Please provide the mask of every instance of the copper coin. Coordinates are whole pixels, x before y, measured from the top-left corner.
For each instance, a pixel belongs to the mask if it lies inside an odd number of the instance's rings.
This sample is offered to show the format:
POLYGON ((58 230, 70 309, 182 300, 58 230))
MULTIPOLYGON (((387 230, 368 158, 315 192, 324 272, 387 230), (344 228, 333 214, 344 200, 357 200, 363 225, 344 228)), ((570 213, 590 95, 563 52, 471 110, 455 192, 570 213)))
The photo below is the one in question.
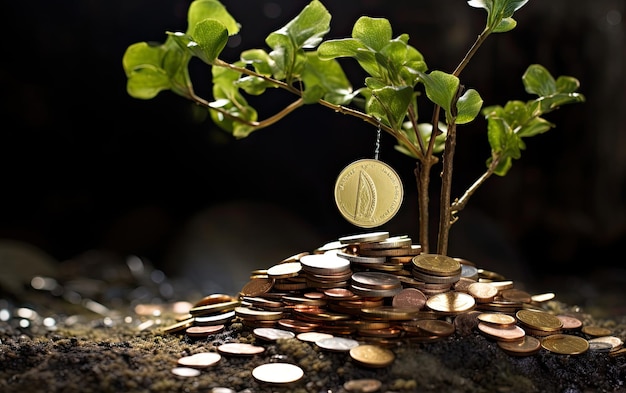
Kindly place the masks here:
POLYGON ((232 297, 232 296, 224 294, 213 294, 206 296, 195 303, 194 306, 195 307, 219 303, 222 303, 237 300, 237 299, 232 297))
POLYGON ((421 309, 425 306, 427 298, 419 289, 409 287, 403 289, 392 298, 392 306, 397 307, 414 307, 418 309, 421 309))
POLYGON ((467 292, 475 298, 477 303, 484 303, 492 301, 498 293, 498 289, 494 286, 489 283, 480 282, 476 282, 471 284, 467 287, 467 292))
POLYGON ((269 277, 265 278, 254 278, 249 281, 244 286, 240 291, 240 295, 245 296, 250 296, 252 297, 261 295, 269 291, 273 287, 274 283, 274 279, 269 277))
POLYGON ((516 325, 510 326, 496 326, 484 323, 485 322, 478 322, 478 329, 484 334, 489 337, 498 341, 519 341, 525 337, 526 333, 522 328, 516 325))
POLYGON ((186 329, 186 334, 191 337, 205 337, 215 333, 221 332, 226 327, 222 324, 220 325, 198 326, 192 326, 186 329))
POLYGON ((541 344, 539 340, 534 337, 526 335, 522 340, 516 341, 497 341, 498 346, 504 351, 508 354, 514 356, 526 356, 534 354, 538 352, 541 348, 541 344))
POLYGON ((562 328, 568 330, 573 330, 578 329, 582 327, 582 321, 579 319, 575 317, 566 315, 558 315, 556 316, 562 323, 562 328))

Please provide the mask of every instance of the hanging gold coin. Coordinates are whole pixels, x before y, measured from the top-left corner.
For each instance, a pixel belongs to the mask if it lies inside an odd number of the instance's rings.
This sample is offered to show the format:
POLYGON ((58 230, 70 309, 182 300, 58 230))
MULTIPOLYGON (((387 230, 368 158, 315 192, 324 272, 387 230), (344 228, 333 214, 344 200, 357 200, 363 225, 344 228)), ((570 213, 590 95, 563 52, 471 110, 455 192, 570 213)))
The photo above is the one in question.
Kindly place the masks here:
POLYGON ((401 205, 403 197, 403 188, 400 178, 393 168, 381 161, 374 159, 363 159, 354 162, 345 167, 337 178, 334 192, 336 205, 344 218, 354 225, 364 228, 370 228, 379 226, 389 221, 398 211, 401 205))

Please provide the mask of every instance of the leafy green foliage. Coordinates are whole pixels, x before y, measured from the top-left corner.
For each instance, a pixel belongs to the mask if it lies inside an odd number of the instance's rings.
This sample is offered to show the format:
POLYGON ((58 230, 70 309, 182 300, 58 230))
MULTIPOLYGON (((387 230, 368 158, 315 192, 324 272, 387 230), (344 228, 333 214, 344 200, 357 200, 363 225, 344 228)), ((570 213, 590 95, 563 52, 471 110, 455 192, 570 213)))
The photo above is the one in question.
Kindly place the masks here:
MULTIPOLYGON (((579 81, 569 76, 554 77, 541 65, 531 64, 522 77, 526 92, 537 97, 530 101, 513 100, 503 104, 482 108, 483 99, 476 89, 466 89, 461 83, 460 74, 489 34, 513 31, 517 23, 512 16, 529 0, 468 0, 468 6, 487 10, 485 28, 453 73, 428 68, 423 54, 411 45, 407 34, 395 35, 388 19, 362 16, 354 24, 350 37, 328 40, 324 38, 330 30, 331 15, 319 0, 313 0, 293 19, 266 37, 267 47, 243 50, 238 61, 228 63, 219 58, 231 35, 239 34, 239 24, 218 0, 194 0, 188 9, 188 26, 186 32, 167 32, 167 40, 159 46, 143 42, 130 45, 124 54, 122 64, 128 80, 127 94, 139 99, 151 99, 167 89, 208 109, 213 122, 236 138, 243 138, 255 131, 271 125, 302 105, 320 104, 335 111, 360 118, 394 136, 398 142, 396 150, 419 161, 418 169, 427 173, 438 160, 434 155, 443 153, 444 161, 454 155, 457 126, 470 124, 481 112, 487 120, 486 138, 491 148, 485 178, 492 174, 504 176, 525 148, 524 138, 542 134, 555 126, 541 116, 567 104, 584 102, 584 96, 578 92, 579 81), (264 95, 268 89, 281 89, 294 96, 296 100, 281 111, 264 119, 258 119, 259 113, 245 97, 264 95), (196 96, 188 69, 191 58, 197 58, 211 68, 212 84, 212 97, 208 99, 196 96), (353 59, 367 75, 359 88, 353 88, 341 65, 346 59, 353 59), (437 126, 418 122, 418 98, 433 107, 433 120, 437 126)), ((420 196, 427 203, 428 178, 419 176, 420 196)), ((450 222, 467 201, 465 196, 455 203, 450 222)), ((450 190, 448 174, 443 177, 443 187, 450 190)), ((449 201, 441 200, 441 206, 449 206, 449 201)), ((420 205, 420 215, 424 214, 424 205, 420 205)))

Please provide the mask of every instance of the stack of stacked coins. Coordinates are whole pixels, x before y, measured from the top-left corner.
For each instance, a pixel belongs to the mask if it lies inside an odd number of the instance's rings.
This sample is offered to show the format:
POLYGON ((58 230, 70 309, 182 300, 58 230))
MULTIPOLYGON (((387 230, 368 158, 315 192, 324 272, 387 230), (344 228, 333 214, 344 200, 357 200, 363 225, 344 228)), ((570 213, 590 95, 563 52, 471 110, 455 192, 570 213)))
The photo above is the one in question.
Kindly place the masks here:
MULTIPOLYGON (((388 345, 403 340, 424 342, 442 339, 456 333, 462 336, 477 332, 494 341, 508 354, 516 356, 531 355, 542 349, 557 353, 579 354, 589 349, 615 353, 623 347, 620 339, 615 340, 608 332, 592 335, 592 329, 583 330, 581 321, 572 316, 554 315, 542 309, 542 303, 553 298, 554 294, 533 295, 514 287, 514 283, 497 273, 479 269, 471 261, 435 254, 421 253, 421 248, 404 235, 390 237, 388 232, 373 232, 343 237, 322 246, 312 252, 302 252, 265 269, 255 270, 237 297, 218 294, 207 296, 192 307, 189 314, 164 330, 171 333, 185 333, 190 337, 199 337, 220 331, 225 325, 237 321, 252 329, 279 329, 296 334, 322 335, 331 341, 326 345, 344 348, 344 344, 331 344, 336 336, 351 336, 370 345, 388 345), (597 340, 592 342, 582 337, 581 332, 597 340)), ((355 351, 355 357, 364 362, 371 353, 380 353, 378 348, 365 347, 355 351)))

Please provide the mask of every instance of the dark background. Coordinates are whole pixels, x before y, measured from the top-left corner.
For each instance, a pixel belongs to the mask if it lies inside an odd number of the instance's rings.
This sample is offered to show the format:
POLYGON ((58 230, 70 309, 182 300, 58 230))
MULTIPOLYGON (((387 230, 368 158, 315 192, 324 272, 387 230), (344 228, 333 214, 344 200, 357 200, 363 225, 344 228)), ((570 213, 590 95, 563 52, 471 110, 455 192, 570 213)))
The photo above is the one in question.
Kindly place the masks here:
MULTIPOLYGON (((144 258, 170 275, 190 275, 203 286, 205 280, 220 281, 220 275, 238 276, 235 286, 245 281, 250 268, 267 268, 287 256, 312 249, 341 236, 368 231, 350 225, 338 214, 333 197, 334 182, 341 169, 356 159, 373 156, 376 131, 359 120, 315 106, 300 109, 276 125, 237 142, 197 114, 193 104, 167 91, 149 102, 131 98, 125 91, 126 80, 121 63, 125 48, 138 41, 165 41, 165 31, 185 31, 188 0, 125 0, 91 1, 55 1, 8 2, 3 13, 4 34, 0 75, 2 129, 0 133, 0 237, 33 245, 60 262, 97 250, 144 258)), ((532 99, 523 90, 521 75, 530 63, 543 64, 554 75, 570 75, 579 78, 587 103, 567 106, 546 116, 557 128, 527 141, 527 149, 505 178, 493 177, 475 195, 452 229, 450 255, 465 257, 486 268, 528 278, 568 275, 586 279, 600 271, 625 284, 623 248, 626 240, 626 129, 624 0, 532 0, 514 15, 519 27, 509 33, 492 35, 461 76, 462 83, 479 91, 486 105, 503 104, 510 99, 532 99)), ((459 0, 381 1, 327 1, 323 2, 333 16, 329 38, 349 37, 352 25, 361 14, 389 18, 396 34, 409 33, 411 44, 422 52, 430 68, 451 72, 483 28, 486 13, 459 0)), ((220 57, 232 62, 243 49, 266 48, 263 37, 283 26, 309 2, 297 0, 251 1, 223 1, 243 27, 239 35, 220 57)), ((489 152, 483 120, 459 129, 453 196, 458 196, 482 173, 489 152)), ((405 185, 405 200, 398 216, 379 229, 418 238, 414 162, 393 150, 394 140, 383 134, 380 158, 397 169, 405 185)), ((266 116, 294 98, 273 95, 258 104, 266 116)), ((206 92, 208 68, 196 67, 192 70, 197 91, 206 92)), ((362 85, 359 72, 350 76, 355 87, 362 85)), ((430 109, 423 104, 422 122, 429 121, 430 109)), ((345 69, 356 69, 349 60, 345 69)))

